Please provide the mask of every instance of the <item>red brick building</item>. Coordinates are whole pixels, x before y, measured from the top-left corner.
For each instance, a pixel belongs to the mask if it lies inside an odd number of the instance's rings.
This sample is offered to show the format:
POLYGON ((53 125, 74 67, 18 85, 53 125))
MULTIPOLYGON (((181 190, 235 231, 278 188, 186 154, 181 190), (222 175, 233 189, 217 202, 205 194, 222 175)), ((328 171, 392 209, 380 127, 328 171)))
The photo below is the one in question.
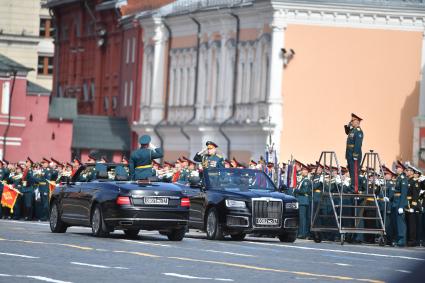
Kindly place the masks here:
MULTIPOLYGON (((140 110, 140 97, 142 81, 143 30, 133 19, 135 12, 156 8, 174 1, 166 0, 147 0, 143 1, 133 0, 124 1, 120 0, 103 1, 99 0, 84 1, 80 0, 49 0, 46 5, 52 12, 56 29, 55 43, 53 96, 60 97, 76 98, 78 102, 78 114, 93 115, 104 115, 112 117, 126 117, 129 124, 139 120, 140 110)), ((137 147, 137 134, 131 133, 131 148, 137 147)))

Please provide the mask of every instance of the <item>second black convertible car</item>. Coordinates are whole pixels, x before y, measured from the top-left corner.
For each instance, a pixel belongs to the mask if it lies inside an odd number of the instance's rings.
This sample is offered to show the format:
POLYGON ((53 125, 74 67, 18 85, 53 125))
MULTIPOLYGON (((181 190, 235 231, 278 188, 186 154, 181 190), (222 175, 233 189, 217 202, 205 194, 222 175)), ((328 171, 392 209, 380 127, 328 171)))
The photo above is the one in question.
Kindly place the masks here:
POLYGON ((193 182, 185 191, 190 197, 191 204, 189 226, 206 231, 207 239, 222 239, 224 235, 229 235, 236 240, 243 240, 247 234, 252 233, 279 237, 281 242, 295 242, 297 234, 299 217, 297 200, 293 197, 280 192, 268 176, 263 171, 246 169, 209 169, 204 171, 201 181, 197 185, 193 182))
POLYGON ((168 236, 169 240, 178 241, 183 239, 187 228, 189 213, 190 201, 188 197, 184 195, 181 188, 173 184, 147 181, 143 182, 128 181, 128 174, 117 174, 117 172, 125 172, 123 165, 103 164, 101 166, 87 165, 80 167, 73 177, 56 188, 50 200, 50 223, 51 231, 57 233, 66 232, 68 226, 90 226, 94 236, 106 236, 114 230, 123 230, 127 236, 136 236, 140 230, 156 230, 163 234, 168 236))

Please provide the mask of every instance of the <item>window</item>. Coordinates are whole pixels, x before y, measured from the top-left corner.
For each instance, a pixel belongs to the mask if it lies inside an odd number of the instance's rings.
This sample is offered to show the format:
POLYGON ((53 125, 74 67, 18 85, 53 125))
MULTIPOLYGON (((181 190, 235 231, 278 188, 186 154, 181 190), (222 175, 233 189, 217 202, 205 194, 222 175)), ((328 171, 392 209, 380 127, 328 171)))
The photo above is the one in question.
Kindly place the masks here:
POLYGON ((40 75, 52 75, 53 73, 53 57, 45 56, 39 56, 38 58, 38 62, 37 73, 40 75))
POLYGON ((127 102, 128 90, 128 84, 129 83, 125 82, 124 87, 124 98, 123 105, 126 106, 127 106, 127 102))
POLYGON ((132 39, 132 53, 131 62, 134 63, 135 61, 136 44, 136 39, 134 36, 132 39))
POLYGON ((91 83, 90 90, 91 88, 90 95, 91 101, 94 101, 95 99, 95 84, 93 80, 91 83))
POLYGON ((126 54, 126 62, 128 65, 130 58, 130 39, 127 39, 127 43, 126 54))
POLYGON ((4 82, 3 85, 2 90, 1 109, 1 113, 4 114, 9 114, 9 109, 10 91, 10 82, 4 82))
POLYGON ((131 80, 130 83, 129 98, 128 105, 131 106, 132 106, 133 96, 133 80, 131 80))
POLYGON ((89 91, 88 86, 86 82, 84 82, 83 85, 83 98, 85 102, 89 101, 89 91))
POLYGON ((40 19, 39 36, 42 37, 52 37, 55 31, 52 25, 52 20, 50 19, 42 18, 40 19))
POLYGON ((112 99, 112 109, 115 110, 117 109, 117 104, 118 104, 117 100, 117 96, 113 96, 112 99))
POLYGON ((104 99, 104 110, 106 113, 109 109, 109 97, 105 96, 104 99))

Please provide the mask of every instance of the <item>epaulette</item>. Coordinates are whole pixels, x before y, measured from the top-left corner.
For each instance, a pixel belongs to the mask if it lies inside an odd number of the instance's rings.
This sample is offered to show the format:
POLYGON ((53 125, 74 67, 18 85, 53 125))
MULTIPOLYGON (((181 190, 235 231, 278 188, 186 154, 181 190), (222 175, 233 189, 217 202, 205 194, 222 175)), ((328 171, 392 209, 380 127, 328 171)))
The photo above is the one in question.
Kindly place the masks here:
POLYGON ((216 154, 217 157, 222 158, 223 158, 223 156, 218 154, 216 154))

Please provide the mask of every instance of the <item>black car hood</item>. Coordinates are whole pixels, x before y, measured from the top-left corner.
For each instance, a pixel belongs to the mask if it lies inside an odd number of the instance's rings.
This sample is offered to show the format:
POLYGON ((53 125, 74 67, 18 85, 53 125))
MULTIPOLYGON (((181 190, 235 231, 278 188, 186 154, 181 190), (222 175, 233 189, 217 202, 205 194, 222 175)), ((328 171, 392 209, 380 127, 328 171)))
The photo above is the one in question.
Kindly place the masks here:
POLYGON ((235 197, 236 199, 253 198, 275 198, 284 200, 285 202, 289 202, 296 201, 296 198, 294 197, 280 192, 268 190, 245 190, 235 189, 231 188, 233 189, 226 189, 217 191, 229 197, 235 197))

